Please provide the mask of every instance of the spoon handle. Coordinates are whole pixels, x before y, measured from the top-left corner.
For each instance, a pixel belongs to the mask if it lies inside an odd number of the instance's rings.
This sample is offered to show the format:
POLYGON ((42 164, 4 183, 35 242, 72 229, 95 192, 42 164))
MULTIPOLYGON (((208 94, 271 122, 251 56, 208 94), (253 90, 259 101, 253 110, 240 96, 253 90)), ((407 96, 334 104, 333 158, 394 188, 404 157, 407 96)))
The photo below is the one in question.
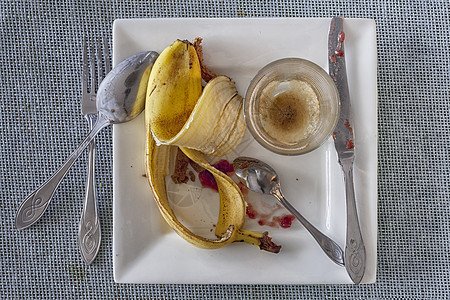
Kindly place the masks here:
POLYGON ((24 229, 32 225, 39 220, 49 205, 50 201, 61 181, 76 160, 90 143, 93 138, 105 127, 111 123, 104 115, 99 114, 99 118, 91 131, 88 135, 66 161, 48 180, 29 195, 21 204, 15 218, 15 227, 18 229, 24 229))
POLYGON ((282 193, 278 185, 270 192, 274 197, 295 216, 314 238, 325 253, 332 261, 341 266, 344 266, 344 252, 338 244, 328 237, 321 232, 314 226, 295 209, 287 200, 282 193))

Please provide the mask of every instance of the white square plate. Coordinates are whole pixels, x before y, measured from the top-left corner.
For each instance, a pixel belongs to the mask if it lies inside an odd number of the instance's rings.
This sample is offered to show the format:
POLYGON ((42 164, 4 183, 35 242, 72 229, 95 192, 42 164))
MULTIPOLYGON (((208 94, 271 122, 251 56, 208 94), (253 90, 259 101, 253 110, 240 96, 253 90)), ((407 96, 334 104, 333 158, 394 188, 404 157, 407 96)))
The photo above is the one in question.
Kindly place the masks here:
MULTIPOLYGON (((262 227, 253 221, 246 224, 250 230, 268 231, 273 240, 283 246, 279 254, 268 253, 246 244, 236 243, 218 250, 205 250, 196 248, 177 236, 161 217, 152 196, 145 174, 144 161, 144 114, 131 122, 113 126, 113 178, 114 190, 113 257, 115 281, 125 283, 194 283, 229 284, 296 284, 319 283, 352 283, 345 270, 329 260, 305 229, 297 222, 289 229, 262 227)), ((313 61, 327 71, 327 41, 330 19, 268 18, 256 19, 143 19, 115 20, 113 28, 113 60, 115 64, 128 56, 140 51, 153 50, 160 52, 176 39, 192 40, 196 37, 203 37, 204 61, 215 73, 229 76, 236 82, 239 93, 244 96, 248 85, 259 69, 271 61, 285 57, 300 57, 313 61)), ((354 126, 356 136, 355 189, 361 226, 367 252, 367 267, 363 282, 370 283, 376 280, 377 218, 377 72, 375 22, 367 19, 345 19, 344 26, 346 37, 345 44, 350 93, 355 117, 354 126)), ((252 156, 270 163, 280 175, 282 186, 287 198, 306 218, 343 247, 345 239, 346 221, 343 175, 337 162, 337 156, 331 138, 317 150, 302 156, 288 157, 274 154, 259 146, 248 133, 242 143, 228 158, 240 155, 252 156)), ((199 211, 191 196, 191 204, 174 205, 177 213, 189 220, 189 212, 199 211)), ((209 231, 211 219, 202 226, 194 223, 199 231, 209 231)))

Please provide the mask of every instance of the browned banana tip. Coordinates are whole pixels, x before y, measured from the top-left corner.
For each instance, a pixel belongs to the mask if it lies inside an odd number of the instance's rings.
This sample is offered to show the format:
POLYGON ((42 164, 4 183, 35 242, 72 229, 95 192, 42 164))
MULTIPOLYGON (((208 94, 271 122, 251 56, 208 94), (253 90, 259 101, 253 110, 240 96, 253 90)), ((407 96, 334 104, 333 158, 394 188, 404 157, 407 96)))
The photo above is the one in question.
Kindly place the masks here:
POLYGON ((202 78, 206 83, 218 76, 215 73, 208 69, 203 60, 203 49, 201 44, 203 40, 201 37, 196 37, 193 42, 192 45, 193 45, 195 50, 196 50, 200 65, 202 78))

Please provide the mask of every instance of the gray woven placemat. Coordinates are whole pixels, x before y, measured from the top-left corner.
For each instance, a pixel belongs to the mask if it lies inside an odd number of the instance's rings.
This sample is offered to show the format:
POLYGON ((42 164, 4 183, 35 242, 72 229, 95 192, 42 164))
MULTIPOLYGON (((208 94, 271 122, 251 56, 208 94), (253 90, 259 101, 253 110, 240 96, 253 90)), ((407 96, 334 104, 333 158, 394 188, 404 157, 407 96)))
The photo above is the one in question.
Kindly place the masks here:
POLYGON ((92 299, 96 298, 179 299, 351 299, 419 298, 432 299, 446 299, 450 293, 450 193, 448 184, 450 177, 449 145, 450 119, 450 6, 448 0, 430 1, 171 1, 25 1, 2 0, 0 6, 0 29, 1 109, 0 113, 1 173, 0 299, 92 299), (77 162, 57 192, 44 218, 31 228, 20 232, 13 229, 13 217, 22 199, 57 168, 88 131, 79 109, 81 62, 80 48, 84 34, 97 39, 103 36, 111 36, 112 24, 115 18, 155 17, 329 17, 335 15, 372 18, 377 22, 379 106, 379 216, 378 283, 363 286, 343 285, 248 285, 127 285, 114 283, 112 269, 112 164, 111 129, 107 130, 98 137, 97 176, 103 238, 103 243, 98 258, 92 266, 86 267, 80 257, 76 238, 85 182, 86 156, 77 162))

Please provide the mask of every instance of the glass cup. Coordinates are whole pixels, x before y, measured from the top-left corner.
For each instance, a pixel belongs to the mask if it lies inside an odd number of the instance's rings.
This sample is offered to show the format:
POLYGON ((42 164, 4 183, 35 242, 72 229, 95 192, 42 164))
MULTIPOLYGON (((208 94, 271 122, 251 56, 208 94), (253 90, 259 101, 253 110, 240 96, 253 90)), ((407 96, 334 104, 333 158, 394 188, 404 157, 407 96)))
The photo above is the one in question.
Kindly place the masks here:
POLYGON ((272 62, 261 69, 251 82, 247 90, 244 102, 244 112, 247 125, 252 135, 262 146, 276 153, 284 155, 300 155, 311 151, 319 147, 333 132, 339 118, 339 111, 340 105, 338 92, 332 79, 321 67, 310 61, 298 58, 285 58, 272 62))

